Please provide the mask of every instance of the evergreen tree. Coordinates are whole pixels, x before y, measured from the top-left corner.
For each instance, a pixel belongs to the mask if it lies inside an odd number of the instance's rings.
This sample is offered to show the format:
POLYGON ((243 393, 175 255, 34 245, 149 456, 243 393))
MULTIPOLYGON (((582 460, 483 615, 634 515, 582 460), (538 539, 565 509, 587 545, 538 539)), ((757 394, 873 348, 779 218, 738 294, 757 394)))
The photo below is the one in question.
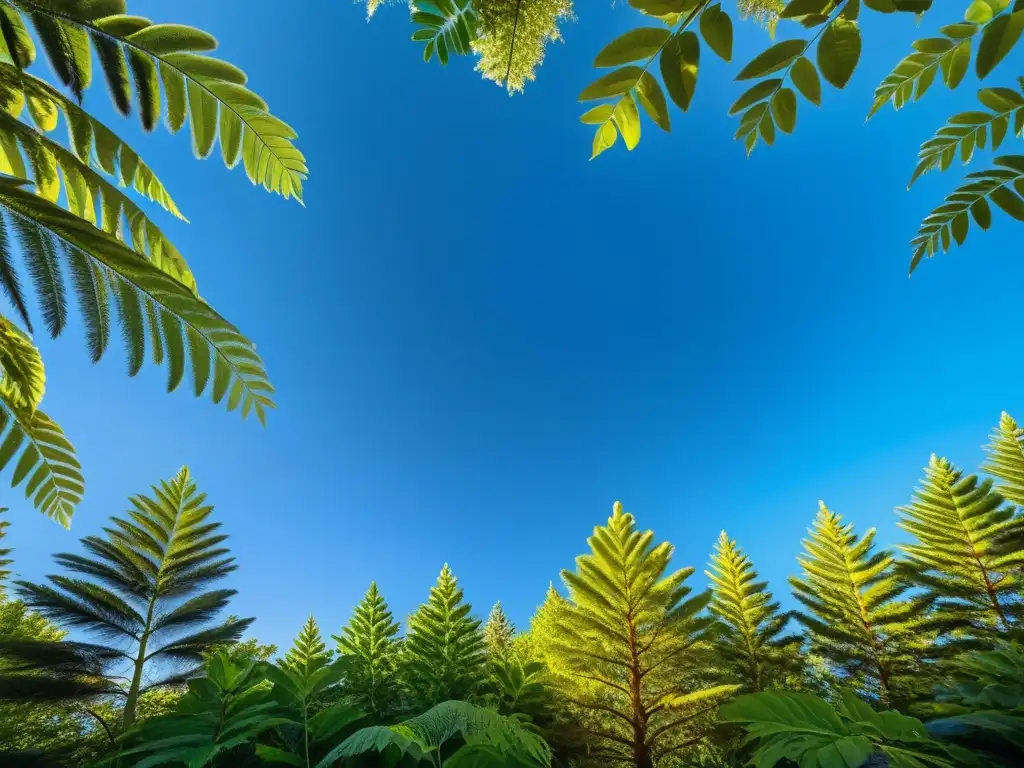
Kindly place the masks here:
MULTIPOLYGON (((6 596, 5 589, 5 582, 11 572, 7 567, 14 562, 9 556, 14 551, 10 548, 0 548, 0 601, 4 600, 6 596)), ((0 541, 2 541, 5 535, 6 529, 9 525, 9 522, 5 520, 0 520, 0 541)), ((0 506, 0 514, 6 513, 7 509, 0 506)))
POLYGON ((1006 632, 1017 625, 1021 616, 1021 569, 1024 564, 1024 518, 994 490, 991 478, 980 481, 976 475, 966 475, 945 459, 932 455, 921 489, 916 490, 910 505, 899 508, 900 526, 915 537, 917 543, 901 547, 906 557, 905 569, 915 584, 923 588, 934 603, 930 626, 944 633, 955 633, 954 646, 994 637, 997 632, 1006 632))
POLYGON ((784 635, 790 616, 780 612, 780 604, 774 600, 766 582, 760 581, 752 563, 739 546, 722 530, 710 563, 711 571, 704 571, 712 582, 711 611, 725 627, 717 641, 717 647, 733 681, 740 683, 745 690, 756 692, 765 690, 794 670, 802 638, 798 635, 784 635))
POLYGON ((112 518, 103 535, 81 539, 87 554, 57 554, 54 560, 73 576, 51 575, 48 585, 16 581, 19 594, 29 607, 66 628, 82 630, 108 643, 104 645, 63 642, 12 647, 0 642, 0 649, 21 660, 16 668, 19 672, 48 673, 46 680, 34 674, 29 682, 15 675, 0 680, 0 688, 15 690, 21 680, 23 693, 40 697, 44 685, 52 698, 73 698, 86 695, 114 696, 123 702, 122 725, 127 728, 135 720, 138 697, 148 690, 180 684, 200 670, 204 652, 213 645, 236 640, 253 620, 230 621, 210 627, 209 621, 228 604, 235 590, 203 590, 237 568, 222 544, 228 537, 218 532, 221 524, 208 521, 213 510, 185 467, 173 479, 153 488, 153 496, 133 496, 127 518, 112 518), (174 666, 162 676, 152 673, 163 661, 174 666))
POLYGON ((1002 412, 999 424, 993 432, 986 448, 989 460, 981 469, 999 480, 995 489, 1006 499, 1020 505, 1024 505, 1024 431, 1008 413, 1002 412))
POLYGON ((333 653, 327 649, 320 632, 319 627, 311 614, 307 619, 292 645, 286 653, 281 665, 301 676, 308 677, 329 664, 332 659, 333 653))
POLYGON ((484 638, 488 653, 492 661, 502 661, 507 660, 512 650, 513 641, 515 636, 515 627, 505 614, 500 602, 495 603, 490 612, 487 621, 484 626, 484 638))
POLYGON ((463 600, 463 593, 449 567, 445 563, 435 585, 431 588, 429 599, 410 616, 402 656, 404 670, 411 697, 421 710, 447 700, 458 699, 466 700, 474 696, 485 679, 486 650, 479 620, 470 617, 471 605, 463 600))
POLYGON ((896 573, 894 557, 886 550, 874 551, 875 530, 871 529, 858 539, 852 523, 844 524, 840 515, 831 511, 820 501, 819 512, 803 544, 805 553, 797 559, 803 570, 803 577, 790 577, 795 596, 808 610, 796 616, 811 632, 812 650, 826 658, 852 680, 861 684, 867 694, 876 696, 885 706, 903 708, 911 697, 912 676, 921 672, 917 664, 923 651, 914 641, 915 621, 928 604, 923 601, 900 601, 908 586, 896 573))
POLYGON ((576 558, 576 570, 561 572, 570 594, 566 600, 552 590, 531 630, 541 648, 563 700, 578 708, 580 726, 598 742, 590 754, 604 763, 620 762, 640 768, 653 768, 656 762, 682 751, 703 739, 718 703, 739 688, 733 685, 713 686, 699 680, 710 658, 709 642, 714 620, 702 612, 711 599, 710 591, 695 595, 685 583, 695 569, 688 567, 667 573, 674 548, 666 542, 655 545, 653 532, 638 532, 633 518, 617 501, 606 525, 597 527, 588 541, 591 552, 576 558))
POLYGON ((345 686, 353 703, 376 720, 382 719, 394 710, 399 696, 397 665, 399 646, 396 636, 400 630, 375 582, 372 582, 362 600, 357 604, 347 625, 343 628, 340 636, 333 636, 337 643, 338 651, 351 661, 345 675, 345 686))

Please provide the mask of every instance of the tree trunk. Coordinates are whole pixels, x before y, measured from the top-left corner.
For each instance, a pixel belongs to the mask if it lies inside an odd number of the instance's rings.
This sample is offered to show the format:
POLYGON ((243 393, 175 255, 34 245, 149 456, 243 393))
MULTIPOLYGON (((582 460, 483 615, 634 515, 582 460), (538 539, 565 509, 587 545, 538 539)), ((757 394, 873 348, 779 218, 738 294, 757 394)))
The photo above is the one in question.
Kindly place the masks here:
POLYGON ((122 725, 125 730, 131 726, 135 721, 137 705, 142 681, 147 648, 156 600, 155 593, 150 600, 147 612, 145 625, 139 641, 132 679, 130 685, 124 707, 122 725))
POLYGON ((633 747, 635 768, 655 768, 646 739, 648 714, 643 702, 642 691, 642 671, 640 666, 639 645, 633 621, 630 617, 627 621, 628 637, 630 649, 629 684, 633 726, 633 747))

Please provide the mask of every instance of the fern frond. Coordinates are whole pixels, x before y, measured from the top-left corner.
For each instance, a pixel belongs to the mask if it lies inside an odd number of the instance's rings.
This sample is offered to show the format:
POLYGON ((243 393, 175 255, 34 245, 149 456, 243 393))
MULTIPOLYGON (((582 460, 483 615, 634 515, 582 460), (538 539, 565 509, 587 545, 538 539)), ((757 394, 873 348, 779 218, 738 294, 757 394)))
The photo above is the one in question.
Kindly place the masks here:
POLYGON ((399 654, 397 638, 399 627, 374 581, 354 610, 349 622, 344 626, 340 635, 333 636, 339 653, 350 661, 346 676, 346 689, 360 708, 376 718, 387 715, 399 698, 397 671, 399 654))
MULTIPOLYGON (((165 350, 154 343, 159 334, 169 356, 169 389, 174 389, 180 382, 185 366, 184 339, 189 333, 196 336, 189 344, 214 361, 191 361, 196 392, 208 390, 207 378, 211 366, 214 373, 212 396, 215 403, 227 397, 228 411, 241 407, 243 418, 253 409, 262 423, 267 408, 273 408, 272 391, 263 364, 248 340, 204 302, 198 299, 180 283, 163 273, 112 236, 97 229, 83 219, 23 189, 17 180, 0 179, 0 204, 7 209, 22 235, 31 238, 25 247, 26 256, 30 255, 31 241, 40 244, 59 242, 71 253, 84 255, 110 282, 114 299, 118 302, 122 333, 130 334, 129 355, 134 367, 146 342, 141 320, 143 314, 126 300, 128 291, 135 293, 148 312, 152 347, 162 355, 165 350)), ((51 314, 66 310, 63 299, 63 284, 53 246, 54 260, 46 264, 50 270, 33 272, 45 304, 51 306, 51 314)), ((88 308, 91 298, 86 295, 83 308, 88 308)), ((37 245, 43 253, 50 253, 41 245, 37 245)))
POLYGON ((990 436, 989 442, 985 449, 988 459, 981 469, 999 480, 996 489, 1005 498, 1019 505, 1024 505, 1024 431, 1008 413, 1002 412, 999 424, 990 436))
MULTIPOLYGON (((6 567, 11 565, 13 561, 9 556, 14 550, 10 548, 0 548, 0 602, 6 599, 5 582, 12 572, 6 567)), ((10 524, 7 520, 0 519, 0 541, 2 541, 10 524)), ((0 516, 8 511, 6 507, 0 507, 0 516)))
POLYGON ((0 314, 0 373, 11 386, 17 403, 31 412, 38 406, 42 399, 45 389, 45 373, 41 356, 39 351, 27 336, 0 314))
POLYGON ((307 679, 320 669, 329 664, 333 655, 325 646, 318 625, 311 614, 307 619, 292 646, 286 653, 282 666, 295 672, 303 679, 307 679))
POLYGON ((435 54, 442 65, 446 65, 450 55, 467 55, 472 52, 472 43, 477 39, 479 20, 469 0, 417 0, 411 8, 410 20, 419 27, 412 35, 412 41, 425 42, 424 61, 428 63, 435 54))
POLYGON ((210 155, 219 136, 225 166, 232 168, 241 160, 251 181, 287 198, 302 199, 302 185, 307 173, 304 157, 294 145, 295 131, 269 112, 266 102, 246 87, 246 75, 233 65, 204 54, 217 48, 217 41, 206 32, 179 24, 155 24, 141 17, 126 15, 123 0, 87 3, 68 3, 61 0, 11 0, 34 24, 57 76, 78 99, 90 83, 90 42, 97 50, 115 105, 124 111, 130 107, 127 71, 131 71, 133 90, 142 124, 146 130, 154 129, 166 104, 166 125, 172 133, 190 122, 194 154, 201 159, 210 155))
POLYGON ((934 169, 945 171, 950 167, 958 154, 965 165, 971 160, 975 149, 984 149, 987 145, 993 151, 998 149, 1010 128, 1012 119, 1012 135, 1017 136, 1024 132, 1024 96, 1016 91, 1006 88, 989 88, 978 91, 978 99, 990 112, 972 111, 955 115, 929 140, 922 145, 919 155, 919 162, 908 184, 908 189, 921 176, 934 169))
POLYGON ((923 220, 917 235, 910 243, 914 251, 910 266, 911 274, 924 257, 930 258, 939 253, 948 251, 954 242, 961 246, 968 235, 971 217, 981 229, 986 230, 991 226, 992 216, 989 200, 1018 221, 1024 221, 1024 155, 1011 155, 994 158, 995 168, 967 174, 968 182, 955 190, 944 203, 923 220))
POLYGON ((25 495, 39 511, 67 528, 84 491, 84 483, 80 465, 70 444, 57 424, 38 408, 31 412, 23 406, 23 394, 6 379, 0 379, 0 435, 4 435, 0 447, 0 470, 6 468, 19 455, 10 481, 13 488, 25 483, 25 495))

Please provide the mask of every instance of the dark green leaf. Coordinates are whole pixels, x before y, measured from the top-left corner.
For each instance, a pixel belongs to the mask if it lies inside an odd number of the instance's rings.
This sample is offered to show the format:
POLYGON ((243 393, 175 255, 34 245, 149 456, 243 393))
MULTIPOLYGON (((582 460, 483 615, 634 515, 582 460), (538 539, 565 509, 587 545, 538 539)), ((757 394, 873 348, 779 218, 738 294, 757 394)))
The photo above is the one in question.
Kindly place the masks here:
POLYGON ((791 71, 791 77, 795 85, 806 99, 816 105, 820 107, 821 97, 821 84, 816 69, 811 61, 804 57, 800 57, 794 64, 791 71))
POLYGON ((820 38, 817 50, 818 66, 823 77, 836 88, 844 88, 857 65, 861 51, 861 37, 857 24, 838 17, 826 29, 820 38))
POLYGON ((741 80, 757 78, 767 75, 785 68, 797 57, 802 55, 807 45, 806 41, 798 40, 788 40, 776 44, 760 54, 743 68, 736 79, 741 80))
POLYGON ((697 81, 700 49, 699 40, 694 32, 684 31, 673 36, 666 44, 660 57, 660 66, 663 80, 671 98, 683 111, 687 110, 692 99, 697 81))
POLYGON ((700 17, 700 31, 705 41, 717 55, 727 62, 731 61, 733 46, 733 29, 732 22, 728 14, 722 10, 721 4, 716 4, 707 8, 700 17))

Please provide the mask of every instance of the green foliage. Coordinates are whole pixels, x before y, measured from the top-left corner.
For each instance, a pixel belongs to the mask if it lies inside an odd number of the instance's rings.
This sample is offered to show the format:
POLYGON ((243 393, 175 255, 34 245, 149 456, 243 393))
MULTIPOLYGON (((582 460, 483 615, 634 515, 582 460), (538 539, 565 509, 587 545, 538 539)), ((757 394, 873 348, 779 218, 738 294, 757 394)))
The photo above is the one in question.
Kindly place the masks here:
POLYGON ((561 696, 584 712, 582 725, 598 742, 593 755, 649 768, 658 757, 678 752, 699 737, 709 714, 739 686, 694 685, 686 671, 700 668, 709 661, 709 641, 714 619, 700 614, 712 599, 710 591, 694 595, 685 582, 694 571, 690 567, 668 572, 673 549, 667 542, 654 545, 654 533, 637 531, 634 519, 617 501, 606 525, 597 527, 588 541, 591 552, 576 558, 576 570, 561 572, 569 591, 569 600, 562 599, 551 589, 544 609, 547 615, 532 628, 561 696))
POLYGON ((929 732, 986 756, 986 765, 1019 766, 1024 760, 1024 654, 1018 644, 1004 644, 994 650, 969 652, 957 658, 953 663, 949 681, 937 690, 938 711, 945 716, 928 721, 929 732))
POLYGON ((752 563, 739 546, 722 531, 711 561, 711 571, 704 571, 712 583, 711 613, 724 625, 724 630, 717 639, 717 649, 729 670, 730 681, 740 683, 745 690, 757 692, 773 687, 794 665, 802 638, 798 635, 784 635, 790 616, 780 612, 780 607, 767 588, 767 583, 760 581, 752 563))
POLYGON ((356 732, 328 754, 316 768, 326 768, 338 759, 376 752, 383 754, 392 766, 404 756, 449 768, 477 766, 481 768, 502 768, 511 765, 533 768, 551 765, 550 751, 543 739, 522 727, 513 719, 463 701, 447 701, 437 705, 420 715, 393 726, 371 726, 356 732), (441 753, 445 745, 457 739, 465 743, 442 762, 441 753))
POLYGON ((492 608, 483 629, 484 639, 489 657, 492 661, 502 661, 508 659, 512 651, 515 632, 515 627, 507 617, 499 600, 492 608))
POLYGON ((857 537, 852 523, 843 524, 841 517, 819 502, 819 511, 807 538, 803 542, 804 554, 798 558, 804 575, 790 578, 795 596, 807 609, 796 617, 810 631, 813 650, 826 658, 853 680, 862 681, 866 691, 886 705, 904 707, 910 697, 908 687, 920 673, 918 662, 921 652, 916 621, 928 604, 924 601, 904 601, 900 599, 909 586, 896 573, 894 557, 886 550, 874 551, 875 529, 870 529, 861 537, 857 537))
POLYGON ((954 647, 962 642, 983 641, 1016 625, 1020 618, 1020 570, 1024 562, 1024 519, 993 490, 993 480, 965 474, 945 459, 933 455, 921 486, 916 492, 910 505, 899 508, 900 526, 915 537, 916 543, 902 547, 906 560, 903 567, 912 583, 923 589, 935 605, 929 619, 930 626, 944 633, 951 633, 949 643, 954 647))
POLYGON ((722 706, 722 721, 742 724, 757 748, 751 763, 760 766, 773 766, 781 760, 790 760, 804 768, 857 768, 865 764, 874 753, 881 753, 893 768, 949 768, 976 764, 967 754, 934 741, 920 721, 893 711, 875 712, 849 689, 844 689, 837 710, 818 698, 805 694, 778 692, 750 693, 722 706))
POLYGON ((572 16, 572 0, 475 0, 474 7, 479 20, 479 32, 471 47, 479 56, 476 68, 483 77, 503 86, 510 94, 523 91, 526 83, 535 79, 535 70, 542 64, 547 43, 561 40, 558 23, 572 16))
POLYGON ((435 585, 431 588, 429 599, 409 617, 407 634, 402 648, 402 666, 413 699, 422 709, 452 699, 470 699, 484 682, 486 651, 479 620, 470 616, 472 606, 463 600, 463 592, 449 567, 445 563, 435 585))
MULTIPOLYGON (((95 646, 65 642, 16 648, 0 643, 0 648, 20 655, 24 670, 43 670, 49 673, 48 687, 25 694, 59 699, 79 697, 85 693, 122 697, 124 727, 132 725, 139 695, 145 691, 182 683, 197 672, 204 652, 213 645, 237 639, 252 620, 235 621, 209 626, 211 619, 227 605, 235 590, 204 590, 236 568, 223 543, 227 537, 219 532, 220 524, 208 521, 212 510, 185 467, 172 479, 153 488, 153 496, 133 496, 127 519, 114 517, 102 536, 90 536, 81 540, 87 554, 57 554, 55 560, 70 576, 52 575, 47 585, 18 581, 18 592, 27 605, 69 629, 82 630, 112 644, 95 646), (179 668, 163 678, 147 679, 144 673, 163 662, 174 664, 179 668), (126 688, 118 684, 120 668, 128 667, 126 688)), ((0 685, 14 686, 23 681, 6 675, 0 685)))
POLYGON ((399 647, 396 637, 400 629, 375 582, 372 582, 362 600, 357 604, 347 625, 343 628, 340 636, 333 636, 337 643, 338 650, 348 662, 345 673, 345 687, 349 698, 357 708, 368 713, 375 720, 380 720, 392 712, 398 704, 399 686, 397 671, 399 647))
MULTIPOLYGON (((11 565, 13 561, 9 556, 14 550, 10 548, 0 548, 0 603, 6 598, 5 583, 11 572, 7 567, 11 565)), ((0 519, 0 541, 2 541, 10 524, 8 521, 0 519)), ((7 512, 7 508, 0 506, 0 515, 7 512)))
POLYGON ((425 43, 424 60, 428 62, 435 54, 442 65, 446 65, 450 54, 459 55, 466 55, 472 52, 472 44, 477 38, 479 20, 469 0, 420 0, 411 7, 411 21, 420 27, 412 34, 412 40, 425 43))
POLYGON ((1004 411, 1001 415, 999 424, 990 437, 986 450, 988 459, 982 470, 996 479, 995 490, 1006 499, 1018 505, 1024 505, 1024 431, 1010 415, 1004 411))
POLYGON ((546 669, 543 663, 535 661, 522 661, 510 655, 504 658, 493 661, 491 665, 491 681, 494 692, 493 700, 495 708, 501 713, 506 715, 519 714, 533 719, 542 714, 549 703, 550 696, 546 683, 546 669))
POLYGON ((324 643, 317 623, 312 615, 307 619, 292 646, 287 652, 281 666, 289 669, 304 677, 308 677, 330 663, 333 653, 327 649, 324 643))

